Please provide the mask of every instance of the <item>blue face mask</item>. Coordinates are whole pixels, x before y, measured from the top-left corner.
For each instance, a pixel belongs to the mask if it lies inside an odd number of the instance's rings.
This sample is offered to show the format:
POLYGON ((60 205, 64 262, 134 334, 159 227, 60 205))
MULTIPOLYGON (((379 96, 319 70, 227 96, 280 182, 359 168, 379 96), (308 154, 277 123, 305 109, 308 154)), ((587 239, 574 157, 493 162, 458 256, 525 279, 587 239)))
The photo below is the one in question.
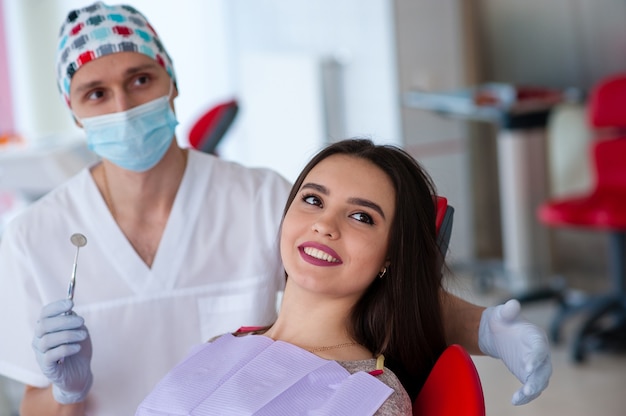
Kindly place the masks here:
POLYGON ((178 121, 170 106, 169 94, 125 111, 80 119, 86 133, 88 147, 99 156, 125 169, 138 172, 146 171, 156 165, 163 157, 172 142, 178 121))

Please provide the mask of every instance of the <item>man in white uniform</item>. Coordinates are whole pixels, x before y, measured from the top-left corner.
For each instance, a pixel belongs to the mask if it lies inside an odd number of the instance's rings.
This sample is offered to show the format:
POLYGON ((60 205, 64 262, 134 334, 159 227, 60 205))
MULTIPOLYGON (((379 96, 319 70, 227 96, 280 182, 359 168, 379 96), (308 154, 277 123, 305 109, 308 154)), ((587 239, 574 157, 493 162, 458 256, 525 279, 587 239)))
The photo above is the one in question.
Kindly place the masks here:
MULTIPOLYGON (((251 169, 177 146, 174 130, 177 123, 172 104, 178 93, 172 61, 146 18, 130 6, 107 6, 99 2, 71 13, 62 27, 57 54, 58 85, 78 125, 85 129, 88 146, 103 159, 29 207, 7 227, 0 245, 0 334, 0 374, 27 384, 21 407, 21 415, 131 415, 150 389, 196 345, 242 325, 265 325, 275 318, 276 298, 284 283, 277 242, 279 223, 290 185, 276 173, 261 169, 251 169), (70 242, 71 234, 83 233, 88 241, 79 254, 75 302, 65 299, 75 248, 70 242)), ((461 343, 471 352, 501 358, 523 384, 512 400, 518 405, 536 398, 547 385, 551 372, 549 348, 544 332, 521 318, 513 304, 484 309, 444 293, 446 328, 449 343, 461 343)))

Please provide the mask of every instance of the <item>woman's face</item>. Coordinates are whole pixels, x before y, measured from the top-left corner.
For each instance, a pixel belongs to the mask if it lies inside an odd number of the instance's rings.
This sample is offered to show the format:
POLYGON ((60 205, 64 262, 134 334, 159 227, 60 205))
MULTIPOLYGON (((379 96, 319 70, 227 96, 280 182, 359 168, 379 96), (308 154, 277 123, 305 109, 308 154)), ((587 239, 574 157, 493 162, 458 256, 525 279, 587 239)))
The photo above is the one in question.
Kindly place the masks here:
POLYGON ((356 301, 386 264, 389 235, 395 209, 395 193, 392 183, 385 173, 369 161, 349 155, 332 155, 322 161, 309 172, 285 215, 281 233, 281 256, 291 284, 295 284, 307 290, 333 297, 349 297, 356 301))

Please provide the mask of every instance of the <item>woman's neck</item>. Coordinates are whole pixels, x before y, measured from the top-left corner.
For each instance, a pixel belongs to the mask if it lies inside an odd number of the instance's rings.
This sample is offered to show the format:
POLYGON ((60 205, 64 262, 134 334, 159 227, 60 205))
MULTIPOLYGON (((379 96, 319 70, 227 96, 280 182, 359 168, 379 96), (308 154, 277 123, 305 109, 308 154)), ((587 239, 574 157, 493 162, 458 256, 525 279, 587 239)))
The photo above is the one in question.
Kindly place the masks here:
POLYGON ((372 358, 372 354, 367 349, 355 342, 348 329, 349 315, 352 306, 345 301, 314 295, 292 288, 288 286, 285 291, 278 319, 268 330, 264 335, 276 340, 288 342, 310 351, 324 358, 339 360, 358 360, 372 358))

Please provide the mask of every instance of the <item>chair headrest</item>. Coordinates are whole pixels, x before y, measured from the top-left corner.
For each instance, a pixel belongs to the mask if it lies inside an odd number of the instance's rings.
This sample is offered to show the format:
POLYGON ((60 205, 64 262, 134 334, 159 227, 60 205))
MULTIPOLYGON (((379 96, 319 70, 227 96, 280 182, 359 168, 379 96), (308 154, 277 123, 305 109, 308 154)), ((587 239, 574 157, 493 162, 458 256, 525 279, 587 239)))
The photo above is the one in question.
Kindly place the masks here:
POLYGON ((613 127, 626 127, 626 90, 626 73, 622 73, 604 79, 597 84, 592 90, 588 105, 588 113, 589 123, 593 126, 598 128, 613 127))
POLYGON ((214 153, 219 142, 232 123, 238 111, 238 103, 236 98, 220 103, 211 108, 200 117, 194 124, 189 132, 188 138, 190 146, 195 149, 203 151, 207 153, 214 153))

